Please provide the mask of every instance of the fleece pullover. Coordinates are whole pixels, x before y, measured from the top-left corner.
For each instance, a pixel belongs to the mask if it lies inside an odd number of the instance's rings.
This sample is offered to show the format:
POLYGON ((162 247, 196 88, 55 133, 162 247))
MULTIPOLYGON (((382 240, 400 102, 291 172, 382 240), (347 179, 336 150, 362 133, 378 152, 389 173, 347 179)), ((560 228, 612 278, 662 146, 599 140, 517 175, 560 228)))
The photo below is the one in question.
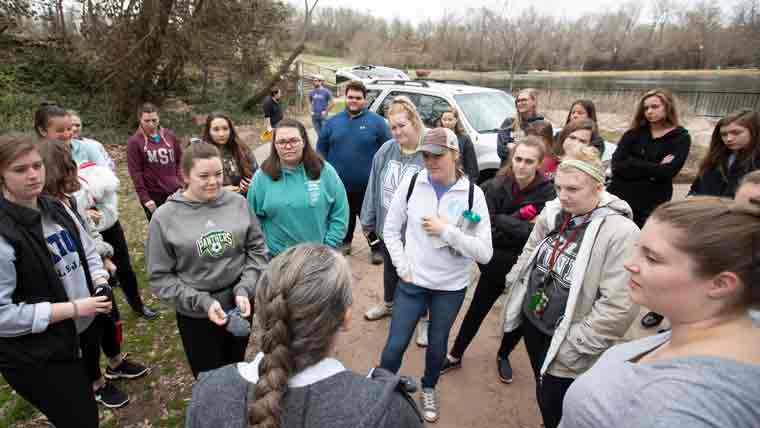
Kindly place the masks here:
MULTIPOLYGON (((345 369, 339 361, 328 358, 293 375, 288 381, 288 390, 282 401, 283 411, 281 423, 282 428, 310 427, 315 428, 422 428, 423 424, 413 401, 406 393, 399 391, 399 377, 386 372, 380 377, 374 375, 370 378, 358 375, 345 369)), ((265 354, 259 353, 253 362, 230 365, 201 374, 193 389, 193 396, 186 415, 186 428, 244 428, 248 426, 247 408, 255 397, 255 392, 259 376, 259 367, 265 354)))
POLYGON ((356 116, 351 116, 347 110, 337 114, 328 120, 322 128, 317 147, 318 151, 336 170, 345 186, 347 192, 357 192, 364 193, 366 189, 374 155, 383 144, 392 138, 388 125, 382 117, 372 111, 364 110, 356 116))
POLYGON ((253 298, 257 281, 267 262, 267 251, 258 221, 249 211, 244 198, 238 194, 222 190, 215 200, 204 202, 189 200, 180 190, 170 197, 165 204, 157 209, 150 223, 146 255, 150 285, 155 294, 164 301, 174 305, 179 313, 194 318, 206 318, 209 307, 216 299, 225 310, 234 307, 234 296, 253 298))
POLYGON ((340 244, 345 236, 348 222, 348 204, 345 190, 337 174, 330 164, 324 163, 319 179, 313 180, 308 177, 302 163, 294 169, 283 168, 280 178, 275 181, 261 169, 256 172, 248 191, 248 203, 252 212, 257 216, 262 226, 269 250, 274 257, 289 247, 300 243, 309 242, 321 243, 334 247, 340 244))
POLYGON ((685 164, 690 150, 691 138, 687 130, 682 127, 677 127, 657 139, 652 136, 651 129, 647 127, 629 130, 622 136, 617 148, 612 157, 611 166, 613 175, 608 191, 626 201, 633 211, 635 221, 641 228, 651 212, 659 205, 671 199, 673 191, 673 180, 685 164), (674 156, 670 163, 661 163, 668 156, 674 156))
POLYGON ((182 150, 173 132, 166 129, 160 129, 158 142, 145 135, 140 127, 129 139, 127 148, 128 170, 134 184, 135 190, 142 205, 150 201, 162 201, 182 187, 180 162, 182 150))

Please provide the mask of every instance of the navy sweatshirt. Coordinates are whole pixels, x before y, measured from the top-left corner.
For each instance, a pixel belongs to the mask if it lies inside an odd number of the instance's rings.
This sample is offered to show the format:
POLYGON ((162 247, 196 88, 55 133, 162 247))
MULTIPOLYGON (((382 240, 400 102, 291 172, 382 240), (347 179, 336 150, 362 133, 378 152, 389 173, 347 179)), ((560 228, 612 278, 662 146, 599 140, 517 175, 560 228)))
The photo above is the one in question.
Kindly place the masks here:
POLYGON ((391 139, 390 129, 382 117, 365 109, 357 116, 351 117, 346 110, 339 113, 328 120, 322 128, 317 145, 318 152, 335 168, 345 187, 347 192, 358 192, 363 193, 366 189, 372 164, 373 157, 382 144, 391 139))

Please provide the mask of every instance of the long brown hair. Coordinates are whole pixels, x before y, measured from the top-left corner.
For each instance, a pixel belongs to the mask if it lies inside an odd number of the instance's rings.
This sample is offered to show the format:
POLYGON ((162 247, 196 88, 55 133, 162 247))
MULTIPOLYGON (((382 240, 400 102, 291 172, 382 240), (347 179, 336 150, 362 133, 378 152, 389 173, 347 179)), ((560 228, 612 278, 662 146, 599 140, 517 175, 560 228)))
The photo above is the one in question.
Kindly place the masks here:
POLYGON ((455 126, 453 130, 456 135, 459 136, 464 135, 465 133, 458 110, 455 108, 450 106, 448 109, 442 112, 437 125, 443 127, 443 123, 442 121, 443 115, 448 113, 453 115, 456 121, 455 126))
POLYGON ((587 130, 591 132, 590 143, 599 138, 599 136, 596 123, 590 119, 577 119, 572 121, 564 127, 559 134, 554 147, 554 152, 558 158, 565 155, 565 153, 563 144, 569 135, 578 130, 587 130))
POLYGON ((544 120, 539 120, 530 123, 525 132, 526 136, 535 136, 541 138, 545 146, 545 153, 555 158, 559 158, 555 152, 554 143, 554 133, 552 124, 548 121, 544 120))
POLYGON ((328 355, 339 329, 343 325, 347 311, 352 303, 351 286, 352 276, 347 262, 343 256, 326 246, 317 244, 302 244, 291 247, 273 259, 262 276, 256 288, 255 304, 258 321, 261 327, 261 351, 264 355, 259 366, 259 379, 256 385, 254 400, 248 404, 249 425, 258 428, 280 428, 283 410, 283 400, 288 390, 288 379, 296 373, 317 363, 328 355))
POLYGON ((63 199, 80 188, 80 183, 78 179, 78 169, 77 165, 73 159, 69 148, 63 142, 51 140, 47 140, 40 143, 40 153, 46 170, 45 183, 43 191, 57 199, 63 199))
POLYGON ((222 119, 226 120, 229 127, 229 134, 228 139, 225 145, 229 147, 233 157, 241 173, 242 177, 249 179, 253 176, 252 159, 252 155, 245 143, 241 141, 232 121, 228 115, 220 112, 213 112, 207 116, 202 135, 202 140, 217 147, 221 152, 222 146, 217 144, 211 136, 210 131, 212 121, 216 119, 222 119))
POLYGON ((662 88, 658 88, 649 91, 642 95, 637 105, 636 112, 630 126, 630 129, 639 129, 648 127, 651 125, 645 116, 644 105, 645 100, 654 96, 658 97, 663 104, 666 112, 665 122, 671 126, 676 127, 680 126, 680 121, 676 106, 674 97, 670 91, 662 88))
MULTIPOLYGON (((540 168, 540 164, 547 154, 547 148, 542 138, 536 135, 530 135, 525 138, 518 141, 512 150, 511 150, 509 159, 505 166, 499 169, 496 175, 501 176, 512 177, 514 173, 512 167, 512 159, 517 150, 518 147, 523 146, 534 148, 538 151, 539 155, 538 160, 540 168)), ((541 172, 537 170, 537 175, 541 172)))
POLYGON ((746 290, 747 304, 756 304, 760 302, 760 214, 760 205, 753 203, 741 203, 721 198, 702 196, 661 204, 652 214, 650 218, 667 224, 681 232, 680 237, 672 243, 675 247, 689 256, 693 263, 695 274, 703 278, 714 276, 722 272, 733 272, 740 278, 746 290))
POLYGON ((325 160, 314 150, 310 143, 306 129, 302 123, 293 119, 284 119, 277 124, 273 130, 273 133, 269 156, 263 163, 261 168, 272 180, 277 181, 281 176, 282 172, 281 162, 276 149, 275 143, 277 139, 277 130, 284 128, 296 128, 298 131, 303 142, 303 147, 302 162, 307 175, 311 180, 315 180, 319 179, 325 160))
POLYGON ((565 124, 566 125, 570 123, 573 110, 576 105, 580 105, 586 112, 589 118, 596 123, 598 123, 596 110, 595 105, 592 100, 586 99, 578 99, 572 103, 567 116, 565 124))
POLYGON ((747 129, 750 134, 750 145, 746 148, 737 153, 736 162, 744 171, 748 171, 760 161, 760 113, 748 109, 734 112, 720 119, 717 123, 713 131, 707 155, 702 160, 700 164, 698 175, 701 176, 710 169, 717 167, 724 178, 727 177, 727 159, 731 155, 731 151, 723 141, 721 134, 721 128, 733 123, 747 129))

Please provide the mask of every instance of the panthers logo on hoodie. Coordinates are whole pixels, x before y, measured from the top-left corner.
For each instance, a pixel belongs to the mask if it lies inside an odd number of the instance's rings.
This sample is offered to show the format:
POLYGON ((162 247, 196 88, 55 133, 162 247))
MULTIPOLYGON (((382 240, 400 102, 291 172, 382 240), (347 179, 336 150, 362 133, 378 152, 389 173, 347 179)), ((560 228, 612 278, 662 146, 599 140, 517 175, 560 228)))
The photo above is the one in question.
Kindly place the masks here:
POLYGON ((222 256, 227 250, 234 247, 234 238, 232 234, 223 230, 214 230, 204 234, 195 242, 199 257, 208 256, 218 258, 222 256))

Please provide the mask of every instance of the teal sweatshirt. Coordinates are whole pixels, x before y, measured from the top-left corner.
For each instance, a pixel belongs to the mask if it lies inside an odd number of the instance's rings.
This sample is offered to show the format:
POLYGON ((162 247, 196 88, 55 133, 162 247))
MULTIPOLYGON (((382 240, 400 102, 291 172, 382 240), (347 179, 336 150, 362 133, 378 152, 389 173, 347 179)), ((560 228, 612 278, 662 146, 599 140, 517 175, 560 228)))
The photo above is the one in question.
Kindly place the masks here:
POLYGON ((345 188, 336 171, 329 163, 325 162, 319 180, 310 180, 302 164, 294 169, 283 168, 280 179, 275 181, 260 169, 256 171, 247 196, 250 209, 256 214, 262 227, 270 253, 273 257, 291 246, 305 242, 323 243, 336 248, 342 241, 346 233, 349 213, 345 188))

